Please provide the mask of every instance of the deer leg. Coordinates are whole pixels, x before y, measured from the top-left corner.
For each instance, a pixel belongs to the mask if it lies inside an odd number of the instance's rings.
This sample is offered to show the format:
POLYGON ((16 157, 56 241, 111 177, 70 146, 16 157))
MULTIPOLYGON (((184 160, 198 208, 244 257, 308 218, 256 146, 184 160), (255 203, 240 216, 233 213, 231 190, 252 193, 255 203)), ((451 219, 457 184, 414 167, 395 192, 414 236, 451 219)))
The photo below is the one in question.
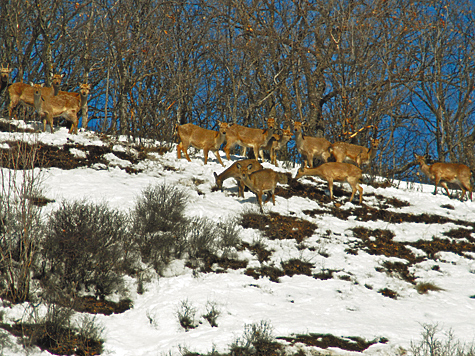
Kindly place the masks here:
POLYGON ((230 153, 231 149, 236 145, 233 143, 227 143, 223 149, 225 151, 227 159, 230 160, 230 153))
MULTIPOLYGON (((264 161, 265 163, 264 153, 263 149, 261 149, 263 148, 259 149, 259 155, 263 163, 264 161)), ((272 155, 271 157, 271 163, 272 161, 272 155)))
POLYGON ((49 126, 50 126, 51 133, 54 133, 54 129, 53 127, 54 121, 53 117, 48 117, 49 126))
POLYGON ((74 121, 74 134, 77 134, 78 132, 78 125, 79 123, 77 117, 74 121))
POLYGON ((241 180, 239 180, 238 183, 238 197, 240 197, 244 198, 244 193, 245 185, 243 181, 241 180))
POLYGON ((73 133, 73 132, 77 134, 77 130, 75 128, 75 124, 73 120, 71 126, 69 130, 69 134, 73 133))
POLYGON ((313 155, 308 154, 306 158, 307 158, 307 164, 309 168, 313 168, 313 155))
POLYGON ((356 184, 353 182, 350 183, 349 181, 351 187, 352 189, 352 193, 349 201, 352 202, 356 192, 356 184))
MULTIPOLYGON (((257 146, 253 146, 253 150, 256 162, 257 161, 259 160, 259 147, 257 146)), ((264 162, 264 159, 261 160, 264 162)))
POLYGON ((260 192, 256 193, 256 194, 260 208, 261 213, 264 213, 262 205, 262 197, 263 193, 261 192, 260 192))
POLYGON ((181 159, 181 153, 183 146, 182 142, 180 142, 177 146, 177 159, 181 159))
POLYGON ((275 165, 277 168, 278 166, 278 164, 276 160, 276 152, 275 148, 271 148, 270 155, 271 159, 271 163, 275 165))
POLYGON ((219 150, 214 150, 216 151, 213 151, 216 157, 220 164, 224 167, 225 165, 223 163, 219 154, 219 150))
MULTIPOLYGON (((13 110, 18 104, 14 102, 10 102, 9 107, 9 120, 13 119, 12 118, 12 114, 13 110)), ((14 119, 16 119, 15 117, 14 119)))
POLYGON ((204 161, 205 166, 207 163, 209 150, 207 149, 203 149, 204 161))
POLYGON ((468 183, 463 183, 464 186, 466 190, 467 191, 469 192, 469 196, 471 201, 472 201, 472 188, 470 182, 468 183))
POLYGON ((440 178, 436 177, 435 176, 435 181, 434 185, 435 183, 435 188, 433 194, 436 195, 437 193, 437 188, 440 181, 440 178))
POLYGON ((443 187, 444 187, 447 193, 447 195, 450 199, 451 197, 451 195, 450 195, 448 187, 446 182, 443 181, 439 184, 443 187))
POLYGON ((356 186, 359 192, 359 203, 361 206, 362 202, 363 188, 357 183, 357 185, 356 186))
POLYGON ((187 142, 182 142, 182 150, 185 155, 186 159, 190 162, 191 162, 191 160, 189 156, 187 151, 189 147, 189 143, 187 142))
POLYGON ((334 180, 330 179, 328 181, 328 186, 330 193, 330 197, 332 201, 333 199, 333 181, 334 180))
POLYGON ((275 207, 275 196, 274 191, 273 189, 270 193, 272 198, 273 204, 275 207))

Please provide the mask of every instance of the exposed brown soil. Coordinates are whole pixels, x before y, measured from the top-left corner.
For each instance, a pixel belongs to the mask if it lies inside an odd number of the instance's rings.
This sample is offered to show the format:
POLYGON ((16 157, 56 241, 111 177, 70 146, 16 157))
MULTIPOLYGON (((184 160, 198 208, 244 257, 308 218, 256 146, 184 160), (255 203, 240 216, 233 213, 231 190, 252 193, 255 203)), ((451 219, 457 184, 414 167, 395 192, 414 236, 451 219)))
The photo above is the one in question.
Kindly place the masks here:
POLYGON ((34 324, 18 323, 13 325, 5 324, 0 324, 0 327, 18 337, 28 338, 42 350, 46 350, 50 353, 57 355, 75 355, 84 356, 97 355, 101 354, 103 342, 82 337, 75 329, 63 327, 62 325, 56 325, 51 323, 39 324, 34 324))
POLYGON ((338 347, 338 348, 350 351, 362 352, 371 346, 377 343, 386 343, 388 340, 384 338, 370 341, 367 341, 359 337, 337 337, 333 335, 329 334, 317 334, 311 333, 307 335, 298 335, 294 337, 278 337, 278 339, 284 340, 292 344, 299 343, 303 343, 309 346, 315 346, 321 348, 326 349, 330 347, 338 347))
MULTIPOLYGON (((10 149, 0 149, 0 167, 23 169, 32 167, 22 167, 22 160, 17 160, 16 157, 23 152, 36 152, 36 157, 34 167, 39 168, 48 168, 53 167, 68 170, 86 166, 90 167, 96 164, 101 163, 107 165, 108 161, 103 158, 105 154, 112 153, 119 158, 135 164, 146 157, 148 152, 154 151, 163 152, 168 149, 159 147, 153 149, 140 147, 133 147, 139 152, 138 157, 123 151, 114 151, 111 145, 100 146, 94 145, 83 145, 75 143, 66 144, 61 147, 44 144, 37 144, 31 145, 24 142, 9 141, 10 149), (85 158, 78 157, 71 153, 71 149, 79 150, 85 153, 85 158)), ((139 171, 132 168, 124 168, 128 173, 138 173, 139 171)))
POLYGON ((129 299, 123 300, 119 302, 114 302, 105 300, 101 300, 94 297, 86 296, 88 297, 79 297, 75 299, 74 311, 82 312, 86 312, 92 314, 102 314, 107 315, 123 313, 124 312, 132 307, 132 303, 129 299))
POLYGON ((275 213, 271 213, 268 215, 250 213, 242 215, 241 224, 244 228, 252 228, 261 230, 265 236, 272 240, 294 239, 299 243, 310 236, 312 236, 317 226, 311 222, 293 217, 285 216, 275 213))
POLYGON ((210 272, 219 273, 224 273, 228 269, 232 269, 234 270, 246 268, 248 261, 229 258, 227 257, 219 257, 210 253, 209 255, 199 261, 199 263, 195 264, 190 261, 186 263, 186 267, 205 273, 212 273, 210 272))

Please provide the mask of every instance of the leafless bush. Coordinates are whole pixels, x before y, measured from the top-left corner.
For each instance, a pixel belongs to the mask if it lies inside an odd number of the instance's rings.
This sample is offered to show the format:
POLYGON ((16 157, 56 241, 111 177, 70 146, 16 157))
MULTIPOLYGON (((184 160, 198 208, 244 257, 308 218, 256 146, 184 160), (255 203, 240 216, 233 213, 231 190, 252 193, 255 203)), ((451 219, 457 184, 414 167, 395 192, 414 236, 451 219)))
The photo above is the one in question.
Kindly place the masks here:
POLYGON ((180 305, 178 308, 176 313, 180 324, 185 330, 186 331, 196 328, 197 325, 195 320, 196 316, 196 310, 193 306, 188 300, 183 300, 185 301, 181 301, 180 305))
POLYGON ((186 257, 193 259, 205 258, 210 255, 216 255, 227 256, 233 253, 240 241, 239 236, 239 225, 232 219, 218 223, 206 218, 199 217, 187 218, 184 213, 188 198, 185 192, 175 187, 164 185, 146 188, 137 202, 132 212, 133 228, 135 245, 144 262, 150 264, 159 272, 173 259, 186 257))
POLYGON ((475 356, 475 345, 467 345, 458 341, 452 331, 447 332, 444 339, 440 339, 437 335, 440 330, 437 324, 423 324, 422 340, 415 342, 411 342, 411 349, 412 355, 417 356, 475 356))
POLYGON ((59 285, 65 293, 73 292, 82 288, 94 291, 98 296, 103 297, 122 288, 122 275, 128 248, 128 220, 124 213, 109 208, 106 204, 95 204, 84 201, 63 202, 59 209, 52 212, 48 223, 48 228, 44 243, 43 254, 44 261, 43 272, 43 280, 59 285))
POLYGON ((2 152, 0 158, 2 167, 12 167, 8 169, 0 170, 1 189, 0 194, 0 295, 14 302, 23 302, 29 298, 31 277, 35 264, 43 229, 40 219, 41 208, 35 205, 31 197, 38 196, 41 191, 42 174, 40 170, 34 169, 37 158, 37 145, 20 144, 14 149, 9 149, 6 153, 2 152))
POLYGON ((172 259, 182 254, 185 242, 184 228, 188 221, 184 214, 184 212, 188 198, 185 192, 175 187, 162 184, 163 185, 151 186, 146 188, 138 199, 134 208, 131 214, 133 227, 135 245, 145 263, 149 263, 158 271, 172 259))
POLYGON ((72 309, 54 304, 47 304, 46 315, 40 315, 36 312, 33 313, 27 322, 20 324, 22 328, 24 348, 33 345, 39 346, 42 349, 47 350, 55 354, 64 354, 69 355, 73 354, 82 355, 86 355, 99 354, 102 350, 102 336, 103 328, 97 324, 95 318, 88 316, 83 317, 80 321, 79 325, 74 325, 72 321, 72 317, 75 313, 72 309))
POLYGON ((273 328, 269 322, 264 320, 259 323, 246 324, 244 328, 244 333, 242 337, 237 339, 230 347, 231 355, 236 356, 264 355, 269 354, 279 355, 281 354, 279 345, 275 344, 275 339, 273 335, 273 328))
POLYGON ((216 327, 218 326, 217 321, 217 319, 221 313, 217 306, 217 303, 208 301, 206 305, 206 314, 203 315, 203 318, 207 320, 212 327, 216 327))
POLYGON ((186 242, 185 250, 190 258, 204 258, 211 254, 212 255, 219 255, 217 254, 229 255, 236 247, 240 241, 238 235, 239 231, 237 223, 234 223, 232 220, 219 223, 217 223, 207 218, 198 218, 190 219, 186 226, 186 242))

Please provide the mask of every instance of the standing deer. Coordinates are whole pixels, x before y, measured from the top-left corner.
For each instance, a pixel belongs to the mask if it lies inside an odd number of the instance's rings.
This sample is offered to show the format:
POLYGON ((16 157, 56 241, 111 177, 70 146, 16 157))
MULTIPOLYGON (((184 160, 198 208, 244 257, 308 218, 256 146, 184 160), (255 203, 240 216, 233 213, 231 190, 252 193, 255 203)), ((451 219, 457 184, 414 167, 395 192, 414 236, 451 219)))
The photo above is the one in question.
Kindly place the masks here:
POLYGON ((254 159, 244 159, 234 163, 228 168, 220 174, 218 175, 214 172, 215 179, 217 188, 223 191, 223 183, 226 179, 231 178, 235 178, 238 184, 238 197, 244 197, 244 184, 241 178, 240 170, 237 166, 247 166, 251 165, 252 166, 249 170, 249 173, 259 170, 263 168, 261 164, 254 159))
POLYGON ((210 150, 215 154, 220 164, 224 167, 224 165, 219 154, 219 148, 224 143, 229 125, 218 121, 219 125, 219 132, 202 128, 190 123, 179 126, 177 126, 177 132, 180 142, 177 147, 177 158, 181 160, 181 153, 183 152, 190 163, 191 161, 187 151, 190 145, 197 149, 202 149, 204 156, 204 164, 207 165, 208 153, 210 150))
POLYGON ((260 147, 265 146, 272 137, 275 129, 275 118, 267 118, 267 129, 258 129, 245 127, 234 123, 227 132, 226 139, 226 144, 224 148, 227 159, 230 160, 230 150, 234 148, 235 145, 239 145, 245 148, 252 147, 255 156, 255 160, 258 160, 260 147))
POLYGON ((79 92, 58 91, 57 95, 65 95, 72 98, 74 103, 77 103, 77 112, 82 111, 82 127, 85 128, 87 127, 87 103, 88 97, 90 90, 90 85, 88 84, 84 83, 79 85, 79 92))
POLYGON ((252 164, 245 165, 238 164, 237 167, 240 171, 242 182, 256 195, 261 213, 263 213, 262 201, 262 197, 265 192, 268 195, 265 201, 265 204, 271 196, 274 206, 275 204, 275 194, 274 194, 277 183, 286 184, 288 183, 288 176, 284 173, 277 172, 271 169, 264 169, 252 172, 251 171, 253 167, 252 164))
MULTIPOLYGON (((11 84, 8 88, 9 103, 8 108, 9 114, 9 118, 12 118, 12 112, 19 104, 30 107, 35 108, 34 99, 34 94, 36 89, 31 85, 19 82, 11 84)), ((52 87, 41 87, 41 95, 45 98, 51 96, 55 96, 59 93, 59 88, 63 75, 57 74, 53 75, 52 87)))
POLYGON ((3 92, 8 85, 10 73, 12 70, 13 69, 9 69, 9 65, 5 68, 2 63, 2 66, 0 70, 0 94, 3 92))
POLYGON ((313 162, 314 158, 319 158, 326 162, 330 156, 329 148, 332 144, 324 138, 319 138, 307 136, 303 136, 303 126, 307 122, 298 122, 292 120, 294 131, 295 137, 296 147, 298 151, 307 161, 308 166, 311 168, 313 167, 313 162))
POLYGON ((46 132, 46 124, 49 122, 51 133, 54 133, 53 124, 53 119, 56 117, 62 117, 71 122, 72 124, 69 133, 77 133, 78 127, 77 109, 78 105, 73 98, 69 98, 65 96, 52 96, 44 95, 42 90, 43 88, 42 84, 36 84, 33 86, 34 90, 34 105, 35 109, 43 120, 43 131, 46 132))
POLYGON ((448 196, 450 196, 447 183, 456 183, 462 190, 462 195, 460 199, 462 202, 467 190, 469 193, 471 202, 472 200, 472 191, 471 178, 472 174, 470 168, 464 164, 454 163, 435 163, 429 166, 426 162, 426 155, 420 156, 414 153, 417 162, 420 166, 420 170, 430 179, 435 181, 435 188, 433 194, 436 195, 438 184, 445 188, 448 196))
POLYGON ((350 202, 352 201, 357 189, 359 193, 359 204, 362 205, 362 198, 363 190, 359 183, 362 177, 362 170, 354 165, 348 163, 334 162, 327 162, 315 168, 306 168, 303 163, 302 166, 299 170, 295 178, 296 179, 306 176, 317 176, 326 181, 327 181, 330 193, 330 197, 333 201, 333 185, 334 181, 339 182, 345 182, 349 183, 352 189, 352 193, 350 198, 350 202))
POLYGON ((364 164, 365 165, 369 164, 375 158, 380 141, 379 139, 370 138, 371 144, 369 148, 345 142, 337 142, 331 145, 329 150, 337 162, 346 162, 355 163, 359 167, 364 164))
POLYGON ((264 155, 263 151, 265 150, 270 152, 270 159, 271 163, 278 167, 278 164, 276 158, 276 151, 278 151, 285 147, 292 137, 291 129, 287 128, 282 130, 282 134, 274 134, 265 146, 261 147, 259 153, 262 160, 264 163, 264 155))

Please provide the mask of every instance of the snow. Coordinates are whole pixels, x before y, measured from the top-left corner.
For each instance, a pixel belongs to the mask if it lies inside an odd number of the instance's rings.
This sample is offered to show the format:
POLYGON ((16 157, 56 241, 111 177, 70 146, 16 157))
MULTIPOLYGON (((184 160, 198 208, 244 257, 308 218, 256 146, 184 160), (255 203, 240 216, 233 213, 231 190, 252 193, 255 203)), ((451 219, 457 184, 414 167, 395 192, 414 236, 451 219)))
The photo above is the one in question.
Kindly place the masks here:
MULTIPOLYGON (((439 254, 437 261, 427 260, 415 265, 413 270, 418 282, 431 282, 442 290, 419 294, 412 285, 395 276, 379 272, 375 269, 385 261, 398 259, 368 254, 360 250, 356 256, 345 252, 349 242, 357 240, 350 229, 361 226, 373 229, 389 229, 395 233, 394 241, 407 242, 430 239, 458 226, 452 223, 442 224, 405 223, 396 224, 380 221, 341 220, 329 214, 308 217, 303 211, 323 208, 317 202, 295 196, 287 199, 276 195, 276 205, 266 204, 263 211, 295 216, 314 223, 318 226, 314 234, 303 242, 314 249, 297 250, 294 240, 272 241, 262 237, 258 230, 246 229, 241 230, 242 239, 247 242, 260 241, 273 250, 272 261, 277 265, 294 257, 314 264, 316 272, 327 269, 339 271, 334 278, 322 280, 302 275, 280 278, 280 283, 271 282, 268 278, 255 279, 244 274, 244 270, 229 270, 225 273, 197 274, 185 267, 183 261, 175 261, 162 277, 155 276, 147 283, 143 294, 137 294, 137 282, 128 277, 129 297, 133 302, 133 308, 121 314, 97 315, 96 320, 104 327, 105 355, 143 356, 169 354, 178 355, 180 347, 196 352, 207 353, 213 351, 226 352, 230 344, 243 335, 245 324, 269 322, 276 337, 313 333, 332 334, 336 336, 358 336, 370 341, 382 337, 389 339, 387 344, 375 344, 361 354, 368 355, 390 355, 401 349, 407 350, 412 342, 420 339, 423 324, 438 324, 443 330, 451 330, 461 342, 473 343, 475 332, 475 299, 471 298, 475 293, 475 261, 448 252, 439 254), (217 320, 218 327, 212 327, 201 317, 199 327, 186 332, 179 324, 176 313, 181 303, 186 300, 197 309, 197 318, 206 313, 207 303, 215 303, 221 313, 217 320), (399 293, 397 299, 388 298, 376 291, 386 287, 399 293), (431 269, 437 263, 439 270, 431 269), (325 257, 318 252, 325 251, 325 257), (337 276, 350 276, 343 279, 337 276)), ((105 157, 111 164, 71 170, 43 169, 45 197, 56 200, 44 208, 45 214, 59 207, 62 200, 83 200, 105 202, 111 207, 126 211, 133 208, 137 198, 146 187, 164 182, 181 187, 190 195, 186 215, 207 217, 216 221, 225 221, 247 209, 257 209, 254 193, 245 192, 245 198, 237 198, 237 187, 232 179, 224 181, 224 192, 212 190, 214 183, 213 172, 221 173, 224 169, 211 154, 206 166, 201 152, 191 155, 192 161, 177 160, 175 149, 162 155, 150 153, 150 158, 135 165, 142 172, 132 175, 122 169, 133 164, 112 154, 105 157)), ((434 197, 433 186, 415 183, 396 182, 398 187, 376 188, 363 184, 363 203, 378 207, 376 198, 365 195, 371 193, 406 201, 410 206, 388 210, 413 214, 436 214, 456 220, 475 221, 475 202, 450 199, 441 191, 434 197), (454 209, 442 208, 449 203, 454 209)), ((109 145, 93 132, 81 132, 77 135, 70 135, 62 127, 53 134, 0 133, 1 146, 18 139, 55 145, 74 143, 88 145, 109 145)), ((0 306, 3 322, 11 322, 26 316, 29 307, 25 304, 11 307, 0 306)), ((116 151, 131 150, 125 139, 111 140, 116 151)), ((241 256, 250 259, 249 266, 258 266, 260 262, 247 251, 243 251, 241 256)), ((339 199, 343 209, 357 208, 344 197, 339 199)), ((334 348, 331 353, 338 356, 358 354, 334 348)), ((21 355, 26 352, 18 346, 13 346, 10 355, 21 355)), ((50 354, 35 348, 28 353, 33 356, 50 354)), ((241 157, 235 156, 230 163, 221 152, 226 168, 241 157)), ((288 172, 265 162, 264 167, 288 172)), ((295 176, 297 168, 289 170, 295 176)), ((82 152, 72 151, 81 157, 82 152)))

